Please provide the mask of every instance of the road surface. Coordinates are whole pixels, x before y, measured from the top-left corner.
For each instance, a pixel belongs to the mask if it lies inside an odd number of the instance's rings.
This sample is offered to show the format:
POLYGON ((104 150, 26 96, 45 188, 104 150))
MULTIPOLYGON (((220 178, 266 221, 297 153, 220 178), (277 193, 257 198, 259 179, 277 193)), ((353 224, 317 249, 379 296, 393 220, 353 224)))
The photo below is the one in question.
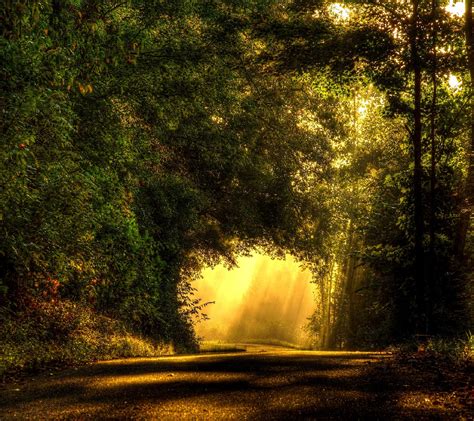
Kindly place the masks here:
POLYGON ((390 364, 391 357, 384 354, 298 351, 274 347, 251 346, 243 353, 211 354, 202 355, 118 360, 102 362, 57 373, 46 373, 39 377, 20 383, 6 385, 0 392, 0 420, 21 419, 146 419, 169 420, 204 419, 228 420, 315 419, 367 420, 372 419, 462 419, 456 409, 438 405, 434 400, 432 391, 425 390, 419 380, 411 382, 409 374, 400 375, 390 364))

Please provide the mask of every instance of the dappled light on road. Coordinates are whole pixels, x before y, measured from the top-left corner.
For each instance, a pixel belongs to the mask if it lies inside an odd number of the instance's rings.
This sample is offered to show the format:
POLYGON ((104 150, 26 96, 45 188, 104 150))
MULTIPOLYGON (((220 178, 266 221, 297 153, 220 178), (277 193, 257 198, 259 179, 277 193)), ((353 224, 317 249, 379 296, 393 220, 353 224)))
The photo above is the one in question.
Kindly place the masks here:
POLYGON ((296 351, 282 348, 251 345, 249 353, 213 354, 194 356, 131 359, 102 362, 76 370, 70 370, 58 375, 44 376, 29 384, 3 390, 0 395, 0 419, 29 418, 36 419, 83 418, 184 419, 283 419, 299 417, 347 418, 345 419, 391 416, 395 415, 412 417, 438 415, 449 416, 449 410, 433 407, 426 391, 422 391, 414 384, 404 387, 403 382, 390 367, 391 357, 384 353, 365 353, 296 351))

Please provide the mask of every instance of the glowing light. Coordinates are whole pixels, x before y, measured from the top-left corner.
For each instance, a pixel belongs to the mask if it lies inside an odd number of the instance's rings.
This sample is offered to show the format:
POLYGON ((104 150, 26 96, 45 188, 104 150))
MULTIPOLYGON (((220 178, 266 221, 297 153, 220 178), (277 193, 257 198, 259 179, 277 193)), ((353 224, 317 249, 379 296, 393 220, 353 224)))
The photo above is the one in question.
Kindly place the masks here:
POLYGON ((448 79, 448 83, 451 89, 456 90, 460 89, 462 83, 454 74, 450 74, 448 79))
POLYGON ((323 127, 317 119, 316 115, 307 110, 300 110, 298 114, 298 121, 297 126, 302 129, 315 134, 321 131, 323 127))
POLYGON ((221 117, 216 115, 212 115, 211 118, 212 121, 217 124, 220 125, 224 123, 224 119, 221 117))
POLYGON ((329 10, 332 15, 337 19, 335 20, 345 21, 349 20, 350 16, 350 10, 342 4, 340 3, 333 3, 329 6, 329 10))
POLYGON ((456 16, 462 17, 465 13, 465 9, 464 2, 456 2, 452 0, 451 0, 449 4, 445 7, 445 10, 449 13, 456 16))
POLYGON ((367 110, 367 105, 360 105, 357 109, 357 111, 360 116, 364 116, 366 114, 367 110))
POLYGON ((220 340, 234 342, 241 342, 247 339, 272 339, 294 343, 305 344, 306 338, 302 329, 313 310, 313 296, 314 284, 310 283, 312 276, 309 271, 303 271, 295 260, 288 256, 285 260, 273 260, 267 256, 257 254, 252 257, 245 257, 238 260, 238 268, 229 271, 223 266, 205 270, 202 278, 194 283, 200 298, 204 301, 216 301, 204 310, 211 320, 200 322, 196 327, 197 335, 206 340, 220 340))
POLYGON ((350 160, 346 157, 339 157, 341 158, 334 159, 332 162, 332 167, 336 169, 340 169, 346 167, 348 167, 350 164, 350 160))

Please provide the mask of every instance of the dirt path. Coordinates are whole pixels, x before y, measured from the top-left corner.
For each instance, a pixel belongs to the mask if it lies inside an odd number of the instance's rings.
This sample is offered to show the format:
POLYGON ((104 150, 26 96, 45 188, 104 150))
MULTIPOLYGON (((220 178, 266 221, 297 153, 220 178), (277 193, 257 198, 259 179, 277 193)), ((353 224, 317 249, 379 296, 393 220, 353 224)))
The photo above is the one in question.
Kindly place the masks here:
POLYGON ((244 353, 118 360, 98 363, 78 369, 35 378, 21 384, 8 385, 0 394, 0 419, 157 419, 161 420, 174 419, 250 419, 339 419, 343 420, 392 419, 467 419, 458 406, 448 404, 442 398, 444 391, 436 389, 432 380, 426 382, 418 375, 412 379, 410 373, 400 373, 390 361, 390 356, 379 354, 293 351, 271 347, 267 349, 255 347, 244 353))

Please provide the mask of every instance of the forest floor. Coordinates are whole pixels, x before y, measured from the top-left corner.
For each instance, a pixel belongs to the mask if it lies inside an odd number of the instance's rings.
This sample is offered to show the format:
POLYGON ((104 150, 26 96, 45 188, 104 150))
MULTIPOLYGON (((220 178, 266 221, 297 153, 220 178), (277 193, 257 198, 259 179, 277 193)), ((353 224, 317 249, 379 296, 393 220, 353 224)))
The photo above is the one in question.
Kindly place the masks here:
POLYGON ((471 368, 465 366, 459 373, 438 365, 419 361, 415 358, 402 360, 386 353, 297 351, 273 346, 249 345, 246 352, 148 358, 140 358, 106 361, 58 372, 44 373, 39 376, 5 384, 0 389, 0 420, 19 419, 205 419, 341 419, 345 420, 362 419, 471 419, 473 412, 471 368))

